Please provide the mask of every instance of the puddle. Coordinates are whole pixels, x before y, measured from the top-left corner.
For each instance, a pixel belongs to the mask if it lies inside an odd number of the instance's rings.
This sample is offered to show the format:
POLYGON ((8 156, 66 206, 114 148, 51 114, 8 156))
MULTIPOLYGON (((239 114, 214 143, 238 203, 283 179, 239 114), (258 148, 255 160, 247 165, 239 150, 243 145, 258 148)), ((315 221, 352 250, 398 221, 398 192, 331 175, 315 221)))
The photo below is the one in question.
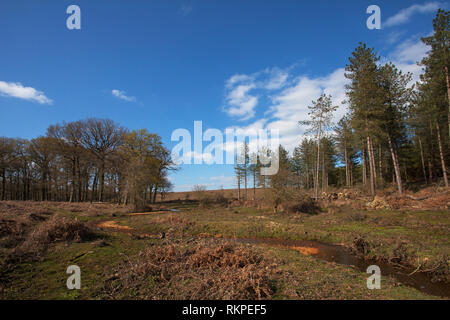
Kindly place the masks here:
POLYGON ((121 230, 132 230, 132 228, 128 226, 120 225, 116 224, 118 223, 114 221, 105 221, 98 224, 97 227, 101 228, 105 228, 121 230))
POLYGON ((98 224, 97 225, 98 228, 110 229, 125 233, 129 235, 129 236, 133 236, 137 239, 157 239, 161 238, 161 235, 156 235, 135 231, 132 227, 124 225, 120 225, 115 221, 105 221, 98 224))
POLYGON ((251 239, 242 238, 238 239, 231 239, 239 243, 259 245, 266 245, 275 247, 288 248, 298 251, 303 254, 313 256, 322 260, 336 263, 342 265, 351 266, 360 271, 366 273, 367 267, 371 265, 379 265, 382 277, 390 276, 394 278, 403 285, 413 287, 424 293, 437 296, 450 298, 450 284, 440 283, 433 283, 426 274, 418 272, 410 275, 415 269, 405 269, 396 267, 389 264, 361 259, 354 255, 349 254, 347 250, 342 246, 338 245, 325 244, 315 241, 286 240, 272 239, 251 239))

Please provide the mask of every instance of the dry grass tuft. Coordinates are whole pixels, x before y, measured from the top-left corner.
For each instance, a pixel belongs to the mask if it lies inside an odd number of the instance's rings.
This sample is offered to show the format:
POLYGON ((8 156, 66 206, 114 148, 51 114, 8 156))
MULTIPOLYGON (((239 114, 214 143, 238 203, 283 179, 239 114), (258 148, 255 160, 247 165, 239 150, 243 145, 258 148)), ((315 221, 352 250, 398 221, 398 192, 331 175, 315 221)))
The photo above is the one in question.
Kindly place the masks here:
POLYGON ((275 276, 278 272, 274 264, 269 263, 253 251, 247 248, 237 246, 224 242, 214 242, 206 240, 201 240, 193 247, 168 244, 156 247, 148 247, 122 267, 106 284, 105 291, 109 298, 154 299, 270 299, 274 293, 273 283, 275 276))
POLYGON ((8 249, 17 247, 24 241, 35 225, 47 220, 52 214, 52 212, 45 203, 18 201, 4 201, 0 203, 0 249, 8 249))
POLYGON ((29 241, 45 245, 52 243, 63 241, 72 242, 78 242, 94 239, 94 233, 83 223, 78 221, 65 218, 52 217, 51 219, 39 225, 30 235, 26 242, 29 241))
POLYGON ((46 221, 37 225, 32 232, 29 233, 23 242, 11 251, 8 257, 8 262, 39 259, 51 244, 59 242, 79 242, 91 240, 95 238, 95 233, 83 223, 75 220, 53 216, 53 217, 46 221))

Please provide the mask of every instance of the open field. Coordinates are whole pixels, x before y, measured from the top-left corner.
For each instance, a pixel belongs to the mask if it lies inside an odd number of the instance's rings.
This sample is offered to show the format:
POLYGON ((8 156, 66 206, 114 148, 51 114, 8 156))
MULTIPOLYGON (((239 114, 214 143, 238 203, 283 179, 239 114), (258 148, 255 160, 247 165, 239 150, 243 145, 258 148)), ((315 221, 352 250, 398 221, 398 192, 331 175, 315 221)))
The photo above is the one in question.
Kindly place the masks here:
MULTIPOLYGON (((192 199, 171 201, 153 206, 151 211, 132 214, 128 207, 111 204, 0 201, 0 298, 5 299, 292 299, 437 299, 450 297, 450 216, 448 210, 425 207, 371 209, 364 199, 323 201, 317 214, 273 212, 271 208, 245 206, 230 199, 226 204, 201 205, 192 199), (380 290, 367 290, 365 267, 370 264, 379 264, 382 275, 382 286, 380 290), (66 268, 74 264, 81 268, 81 290, 68 290, 66 268)), ((435 199, 448 198, 447 191, 434 194, 435 199)), ((409 199, 403 206, 409 207, 414 200, 409 199)))

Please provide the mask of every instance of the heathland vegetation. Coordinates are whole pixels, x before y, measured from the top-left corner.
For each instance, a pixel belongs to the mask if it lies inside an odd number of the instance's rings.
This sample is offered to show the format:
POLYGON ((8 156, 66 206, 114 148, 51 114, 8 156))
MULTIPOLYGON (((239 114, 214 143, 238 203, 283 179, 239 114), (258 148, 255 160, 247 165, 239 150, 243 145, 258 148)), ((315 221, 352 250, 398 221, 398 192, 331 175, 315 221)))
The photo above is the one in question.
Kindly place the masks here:
POLYGON ((418 83, 411 83, 411 75, 402 73, 393 64, 382 64, 373 49, 361 44, 353 51, 346 68, 348 113, 336 123, 332 123, 335 107, 330 96, 322 95, 310 104, 310 119, 297 119, 311 136, 303 139, 291 154, 282 146, 266 156, 278 157, 279 171, 273 176, 261 176, 261 163, 244 143, 235 167, 237 190, 208 190, 199 184, 190 192, 171 192, 172 186, 168 179, 169 172, 177 169, 159 136, 144 129, 131 131, 108 119, 89 119, 51 125, 44 136, 29 140, 1 137, 0 145, 0 299, 433 299, 450 297, 450 193, 447 167, 450 161, 449 11, 439 10, 433 24, 434 34, 422 40, 431 48, 426 58, 420 62, 425 71, 418 83), (378 264, 382 272, 381 290, 368 290, 366 266, 378 264), (68 290, 66 267, 77 265, 81 272, 81 290, 68 290))

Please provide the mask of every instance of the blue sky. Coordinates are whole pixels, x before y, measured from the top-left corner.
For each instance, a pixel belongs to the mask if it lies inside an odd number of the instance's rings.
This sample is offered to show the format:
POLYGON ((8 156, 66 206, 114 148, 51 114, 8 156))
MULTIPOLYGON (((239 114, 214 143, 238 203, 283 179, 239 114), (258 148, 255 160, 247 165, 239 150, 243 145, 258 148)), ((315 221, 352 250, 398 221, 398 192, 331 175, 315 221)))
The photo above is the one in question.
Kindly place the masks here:
MULTIPOLYGON (((145 128, 161 135, 165 144, 171 149, 175 144, 169 140, 174 129, 183 128, 193 131, 194 120, 202 120, 204 128, 224 130, 229 127, 279 129, 282 143, 290 150, 298 144, 303 133, 296 123, 306 117, 308 104, 323 92, 331 94, 338 105, 344 98, 345 79, 343 70, 352 51, 361 41, 373 46, 384 61, 393 61, 401 70, 413 72, 416 80, 421 70, 416 64, 428 50, 420 42, 420 37, 432 33, 432 20, 438 7, 447 7, 446 2, 428 1, 392 1, 330 0, 300 1, 288 0, 168 1, 108 0, 38 1, 2 0, 0 4, 0 136, 32 138, 42 135, 50 124, 93 117, 111 118, 129 129, 145 128), (68 30, 66 26, 66 7, 76 3, 81 9, 81 30, 68 30), (368 30, 366 8, 373 3, 381 8, 382 30, 368 30)), ((190 190, 193 184, 203 184, 209 188, 234 187, 231 165, 184 165, 171 179, 177 190, 190 190)), ((336 120, 346 112, 342 105, 336 115, 336 120)))

